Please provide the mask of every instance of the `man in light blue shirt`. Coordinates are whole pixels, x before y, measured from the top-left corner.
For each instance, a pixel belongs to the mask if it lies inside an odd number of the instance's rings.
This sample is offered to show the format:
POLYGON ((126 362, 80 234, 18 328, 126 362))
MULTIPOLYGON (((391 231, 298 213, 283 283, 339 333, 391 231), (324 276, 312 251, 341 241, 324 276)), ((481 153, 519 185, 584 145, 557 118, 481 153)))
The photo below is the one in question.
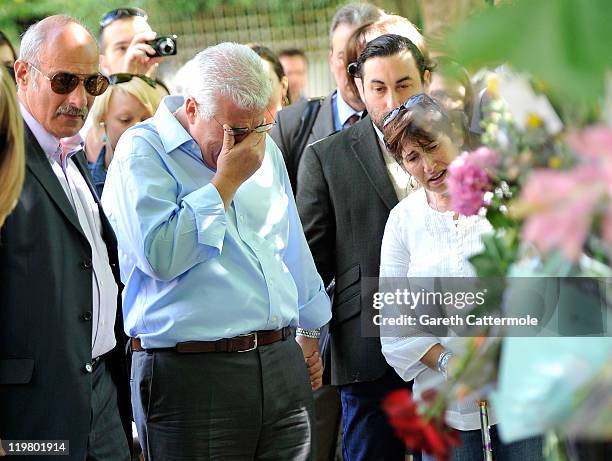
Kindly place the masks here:
POLYGON ((331 318, 330 304, 305 239, 280 151, 266 134, 272 125, 265 123, 265 110, 272 88, 258 56, 245 46, 227 43, 206 49, 194 58, 193 80, 186 84, 186 97, 166 97, 153 118, 128 130, 119 141, 108 175, 102 201, 117 234, 124 291, 125 332, 133 338, 132 401, 141 442, 147 459, 183 459, 193 456, 221 459, 311 459, 312 419, 312 388, 320 387, 322 368, 315 331, 331 318), (288 327, 299 327, 301 353, 288 327))

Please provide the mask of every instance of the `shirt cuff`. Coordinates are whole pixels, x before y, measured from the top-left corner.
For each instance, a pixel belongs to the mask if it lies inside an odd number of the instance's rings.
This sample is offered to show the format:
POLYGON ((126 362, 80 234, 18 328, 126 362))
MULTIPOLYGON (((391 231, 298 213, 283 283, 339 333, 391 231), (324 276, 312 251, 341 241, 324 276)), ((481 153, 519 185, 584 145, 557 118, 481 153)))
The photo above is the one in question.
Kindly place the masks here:
POLYGON ((222 251, 223 243, 227 225, 227 221, 225 209, 223 201, 219 193, 213 184, 209 184, 185 196, 183 200, 191 210, 195 219, 198 242, 201 244, 213 247, 218 249, 219 253, 222 251))
POLYGON ((406 381, 410 381, 414 379, 421 373, 429 368, 419 360, 434 346, 440 342, 439 338, 433 337, 425 337, 397 338, 381 337, 382 352, 388 364, 394 368, 400 377, 406 381))
POLYGON ((322 284, 321 285, 319 292, 305 304, 300 307, 299 312, 299 326, 304 329, 314 329, 319 328, 328 323, 331 318, 331 302, 322 284))

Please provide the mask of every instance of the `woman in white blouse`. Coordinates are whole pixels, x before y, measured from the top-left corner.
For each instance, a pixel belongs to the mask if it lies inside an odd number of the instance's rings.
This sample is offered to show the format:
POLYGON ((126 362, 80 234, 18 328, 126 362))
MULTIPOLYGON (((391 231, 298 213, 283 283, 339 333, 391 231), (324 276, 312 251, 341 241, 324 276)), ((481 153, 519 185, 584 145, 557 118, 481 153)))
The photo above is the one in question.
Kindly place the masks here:
MULTIPOLYGON (((390 113, 384 121, 384 135, 388 150, 421 187, 399 203, 391 212, 386 226, 381 249, 380 277, 398 278, 471 277, 476 276, 467 258, 482 250, 481 236, 493 230, 487 220, 480 216, 461 216, 451 210, 446 181, 449 165, 457 154, 457 140, 450 139, 453 132, 446 112, 431 98, 424 94, 417 94, 390 113)), ((387 361, 405 381, 414 380, 414 396, 417 400, 425 389, 437 387, 442 383, 457 354, 461 352, 464 340, 457 337, 441 337, 416 329, 403 328, 400 337, 385 336, 385 330, 381 329, 382 351, 387 361)), ((460 430, 462 445, 453 450, 452 459, 469 461, 482 459, 482 451, 478 402, 466 399, 450 403, 445 418, 450 427, 460 430)), ((542 460, 542 448, 540 438, 505 444, 500 442, 496 429, 492 426, 491 431, 495 460, 542 460)), ((424 454, 424 460, 431 459, 424 454)))

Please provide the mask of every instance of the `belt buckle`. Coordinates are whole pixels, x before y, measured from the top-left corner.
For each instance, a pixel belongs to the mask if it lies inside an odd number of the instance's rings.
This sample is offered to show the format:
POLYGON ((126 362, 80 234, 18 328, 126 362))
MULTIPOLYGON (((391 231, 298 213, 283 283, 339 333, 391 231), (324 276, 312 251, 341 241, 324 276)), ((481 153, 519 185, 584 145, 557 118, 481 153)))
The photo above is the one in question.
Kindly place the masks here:
POLYGON ((254 350, 258 347, 258 335, 256 331, 252 333, 240 335, 238 336, 245 337, 250 336, 254 336, 254 342, 253 346, 247 349, 241 350, 235 352, 242 353, 248 352, 254 350))

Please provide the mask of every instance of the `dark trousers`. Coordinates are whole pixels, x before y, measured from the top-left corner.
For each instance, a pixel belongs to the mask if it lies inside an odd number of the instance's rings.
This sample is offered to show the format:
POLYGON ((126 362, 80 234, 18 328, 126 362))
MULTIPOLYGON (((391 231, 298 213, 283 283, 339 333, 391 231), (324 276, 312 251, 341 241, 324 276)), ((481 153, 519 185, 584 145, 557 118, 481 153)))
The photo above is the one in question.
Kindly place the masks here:
POLYGON ((100 363, 94 369, 92 378, 91 419, 90 434, 89 432, 86 461, 92 461, 130 461, 130 453, 120 417, 117 402, 117 391, 116 386, 106 365, 106 360, 102 359, 100 363))
POLYGON ((335 386, 325 385, 314 392, 314 400, 316 420, 315 424, 317 434, 316 461, 334 461, 335 457, 339 433, 341 417, 341 407, 340 398, 338 390, 335 386))
POLYGON ((364 382, 340 386, 340 390, 344 433, 342 443, 344 461, 404 461, 406 452, 403 442, 395 436, 381 407, 382 401, 389 392, 402 388, 411 389, 411 384, 402 380, 392 368, 384 376, 373 382, 364 382))
POLYGON ((313 460, 314 433, 313 426, 314 403, 308 375, 301 349, 291 336, 287 341, 281 341, 243 353, 204 353, 182 354, 171 351, 134 352, 132 364, 132 401, 134 414, 145 459, 153 461, 194 460, 244 461, 249 460, 313 460))

